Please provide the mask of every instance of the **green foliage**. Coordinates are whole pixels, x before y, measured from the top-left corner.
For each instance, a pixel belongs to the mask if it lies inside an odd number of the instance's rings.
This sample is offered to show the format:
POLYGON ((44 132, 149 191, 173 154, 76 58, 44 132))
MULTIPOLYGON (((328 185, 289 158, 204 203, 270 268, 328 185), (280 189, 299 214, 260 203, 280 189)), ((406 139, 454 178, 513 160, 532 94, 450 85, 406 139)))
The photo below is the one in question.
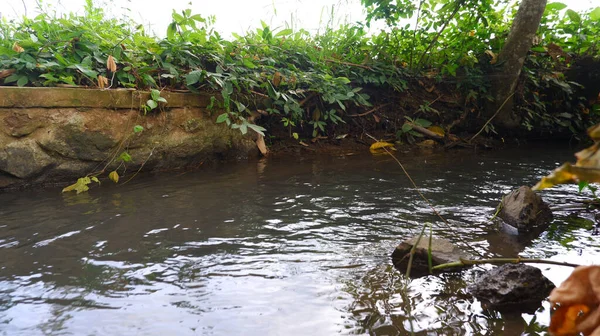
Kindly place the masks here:
MULTIPOLYGON (((336 29, 329 27, 315 36, 303 30, 274 29, 263 22, 260 28, 226 41, 210 27, 216 18, 195 14, 189 9, 172 13, 165 39, 147 35, 142 26, 131 21, 111 18, 87 0, 84 13, 59 16, 43 13, 34 18, 24 18, 20 21, 4 21, 0 25, 0 70, 11 70, 1 81, 0 85, 35 86, 52 86, 61 85, 150 90, 152 96, 141 107, 145 113, 155 110, 167 101, 159 94, 164 90, 207 91, 218 95, 211 100, 209 110, 217 111, 216 121, 244 133, 251 131, 264 134, 265 128, 255 124, 258 114, 267 117, 260 120, 266 124, 273 121, 287 128, 291 136, 330 136, 353 110, 362 111, 373 104, 373 92, 404 92, 423 76, 438 83, 455 83, 467 107, 480 107, 488 98, 489 79, 487 75, 496 65, 494 59, 502 47, 517 7, 507 0, 361 0, 367 9, 366 26, 376 20, 384 20, 390 28, 375 34, 368 34, 363 24, 343 25, 336 29)), ((565 56, 560 69, 547 47, 555 43, 567 54, 597 54, 600 31, 600 7, 581 14, 570 10, 560 3, 549 3, 540 28, 540 40, 527 61, 524 73, 525 90, 519 98, 524 128, 540 130, 563 128, 578 131, 586 127, 586 119, 578 110, 577 84, 566 81, 557 74, 569 65, 565 56), (546 98, 557 91, 564 103, 560 106, 551 105, 546 98)), ((430 118, 453 119, 424 100, 415 111, 430 118)))

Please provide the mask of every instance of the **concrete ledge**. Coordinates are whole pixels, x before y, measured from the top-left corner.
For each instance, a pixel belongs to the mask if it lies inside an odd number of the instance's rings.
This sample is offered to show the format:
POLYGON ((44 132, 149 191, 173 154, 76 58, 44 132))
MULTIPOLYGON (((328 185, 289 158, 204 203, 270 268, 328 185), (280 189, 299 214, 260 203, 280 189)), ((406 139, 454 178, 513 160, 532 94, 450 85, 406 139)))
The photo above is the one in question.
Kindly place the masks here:
MULTIPOLYGON (((124 89, 109 89, 105 90, 82 88, 61 88, 29 87, 6 87, 0 86, 0 108, 31 108, 35 107, 50 108, 67 108, 71 107, 121 109, 139 109, 150 97, 150 92, 124 89)), ((205 107, 209 105, 211 95, 204 93, 179 93, 164 91, 160 95, 167 100, 166 107, 172 108, 181 107, 205 107)))

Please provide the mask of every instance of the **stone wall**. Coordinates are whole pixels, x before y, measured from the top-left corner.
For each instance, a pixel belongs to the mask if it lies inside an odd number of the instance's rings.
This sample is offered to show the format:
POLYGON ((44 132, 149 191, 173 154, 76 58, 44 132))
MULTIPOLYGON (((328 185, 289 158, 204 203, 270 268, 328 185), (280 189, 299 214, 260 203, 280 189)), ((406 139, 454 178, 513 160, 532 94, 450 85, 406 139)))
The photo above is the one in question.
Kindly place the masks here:
POLYGON ((149 99, 149 93, 132 90, 104 90, 69 88, 28 88, 0 87, 0 190, 40 184, 68 182, 91 173, 103 172, 107 173, 120 165, 120 171, 134 172, 143 166, 143 170, 172 169, 198 165, 204 162, 231 158, 240 159, 257 155, 256 146, 251 136, 242 136, 238 130, 231 130, 225 124, 215 124, 216 115, 211 115, 206 109, 211 97, 205 94, 172 93, 164 92, 161 96, 168 100, 166 105, 145 115, 139 108, 149 99), (131 156, 131 162, 125 163, 117 158, 125 151, 131 156), (133 131, 136 125, 143 126, 143 131, 137 133, 133 131))

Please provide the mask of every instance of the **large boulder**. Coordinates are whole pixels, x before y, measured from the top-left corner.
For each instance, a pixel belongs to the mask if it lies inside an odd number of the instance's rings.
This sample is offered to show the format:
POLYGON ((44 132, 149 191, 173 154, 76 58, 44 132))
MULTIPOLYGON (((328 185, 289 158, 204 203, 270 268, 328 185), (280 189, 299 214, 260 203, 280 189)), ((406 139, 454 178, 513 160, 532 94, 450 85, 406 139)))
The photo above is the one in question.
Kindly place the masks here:
MULTIPOLYGON (((458 261, 462 258, 468 260, 471 256, 457 248, 449 240, 438 238, 431 238, 431 245, 432 266, 458 261)), ((413 276, 420 276, 429 274, 428 257, 429 259, 429 237, 423 235, 417 246, 413 259, 410 274, 413 276)), ((401 272, 406 273, 410 256, 410 251, 418 239, 418 236, 404 241, 396 247, 391 256, 394 266, 401 272)), ((450 270, 455 271, 456 267, 450 270)))
POLYGON ((0 171, 21 179, 25 179, 37 176, 55 163, 53 159, 40 148, 34 140, 30 139, 10 143, 0 150, 0 171))
POLYGON ((522 186, 506 195, 505 195, 501 203, 501 209, 498 215, 508 226, 504 226, 505 230, 519 235, 543 231, 548 225, 552 219, 552 213, 547 204, 543 201, 541 197, 526 186, 522 186))
POLYGON ((478 278, 474 284, 468 286, 467 290, 474 296, 481 301, 484 307, 502 312, 529 313, 535 312, 541 305, 541 301, 544 300, 555 286, 551 281, 544 276, 538 268, 523 264, 505 264, 489 271, 478 278))

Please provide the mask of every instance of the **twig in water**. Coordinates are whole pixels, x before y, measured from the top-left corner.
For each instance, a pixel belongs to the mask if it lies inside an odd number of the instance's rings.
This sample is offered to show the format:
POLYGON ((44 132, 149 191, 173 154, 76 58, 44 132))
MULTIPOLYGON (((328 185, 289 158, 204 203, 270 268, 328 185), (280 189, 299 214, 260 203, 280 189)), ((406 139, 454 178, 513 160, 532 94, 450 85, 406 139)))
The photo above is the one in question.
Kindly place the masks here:
MULTIPOLYGON (((429 199, 424 196, 420 191, 418 187, 405 168, 395 155, 388 150, 384 147, 381 148, 396 161, 402 170, 405 175, 408 179, 417 193, 427 204, 432 211, 446 226, 450 230, 455 230, 446 219, 440 214, 429 200, 429 199)), ((463 242, 463 244, 471 249, 476 255, 483 256, 478 251, 473 248, 468 244, 463 242)), ((366 135, 375 141, 379 141, 377 139, 367 133, 366 135)), ((459 240, 461 239, 457 237, 459 240)))
POLYGON ((470 265, 487 264, 492 264, 525 263, 532 263, 547 264, 570 267, 576 268, 581 265, 575 264, 548 260, 538 259, 514 258, 494 258, 492 259, 482 259, 476 260, 460 259, 459 261, 443 264, 438 265, 433 267, 432 271, 442 270, 443 269, 457 267, 462 267, 470 265))

